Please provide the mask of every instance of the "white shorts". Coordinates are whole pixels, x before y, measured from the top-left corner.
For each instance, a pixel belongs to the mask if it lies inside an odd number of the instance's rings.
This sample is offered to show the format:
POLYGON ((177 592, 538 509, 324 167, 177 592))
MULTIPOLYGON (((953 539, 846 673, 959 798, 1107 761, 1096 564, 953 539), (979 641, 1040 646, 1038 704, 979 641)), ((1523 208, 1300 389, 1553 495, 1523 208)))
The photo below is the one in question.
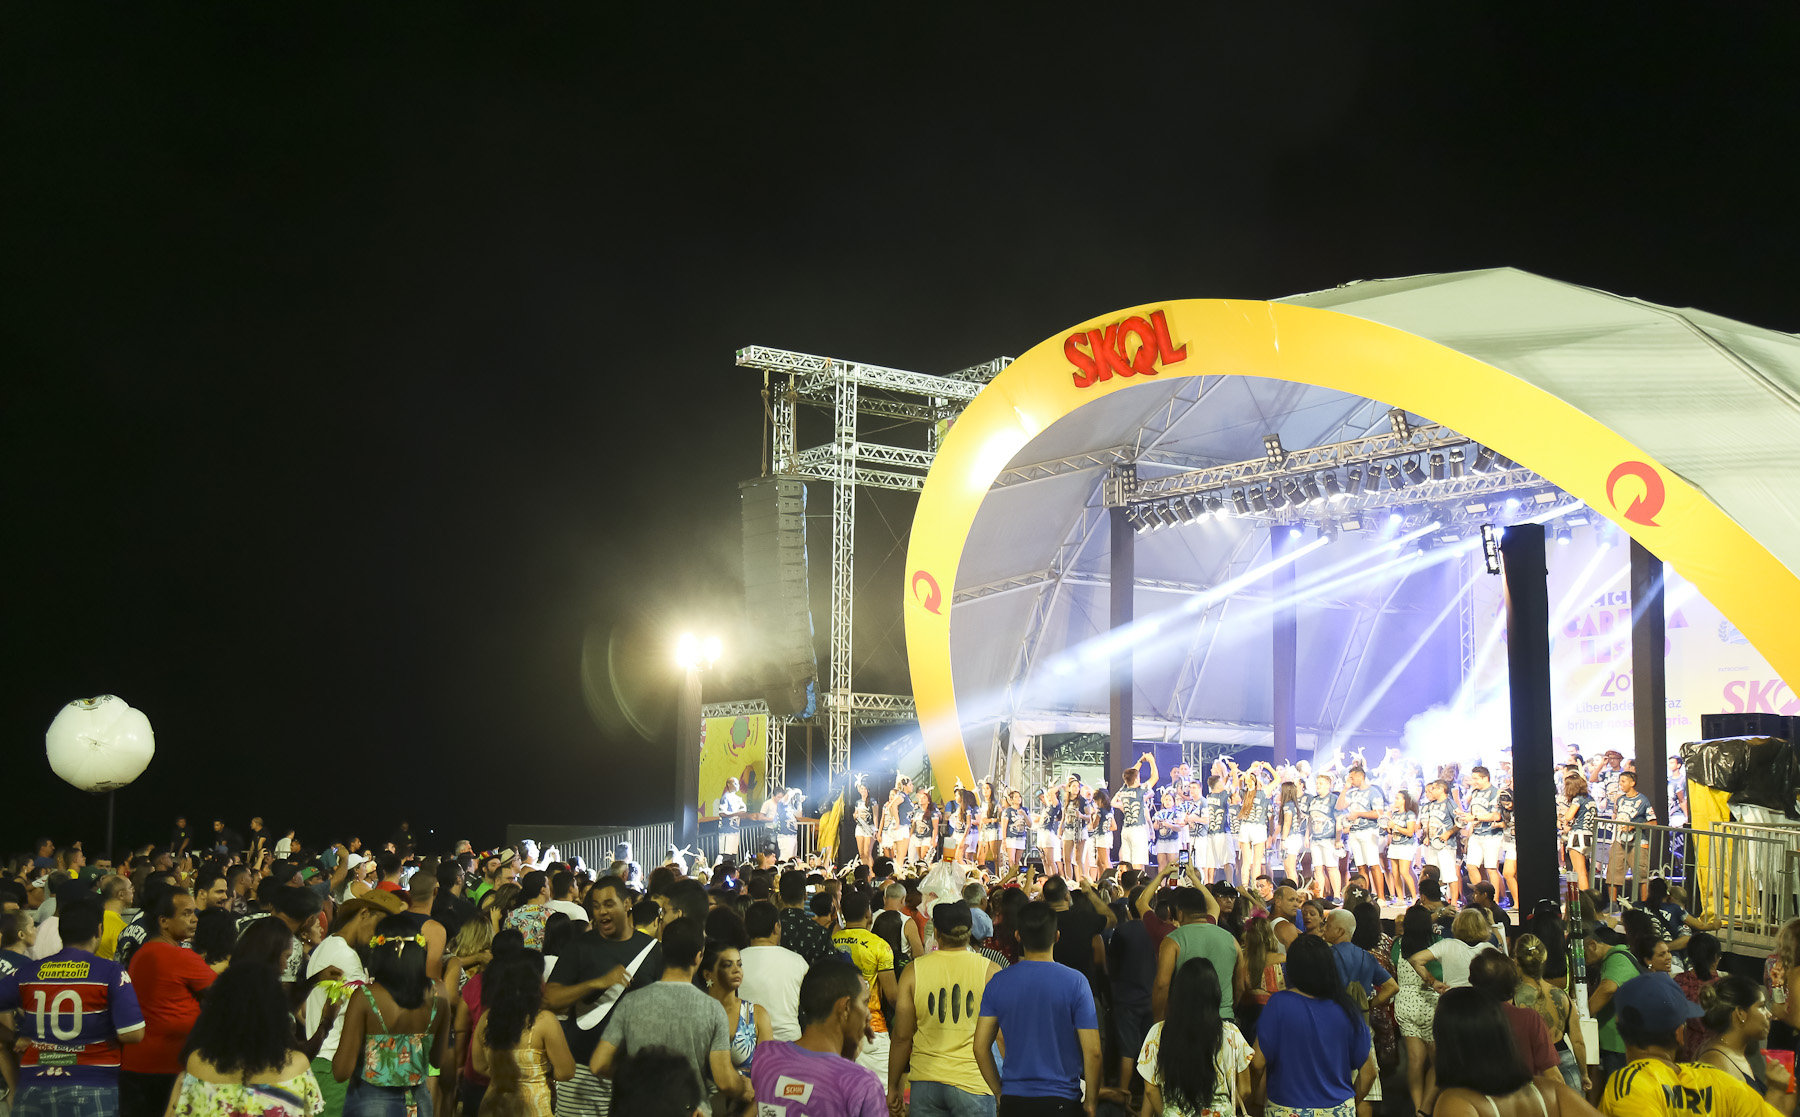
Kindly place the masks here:
POLYGON ((1400 844, 1390 844, 1388 851, 1388 860, 1411 863, 1418 851, 1418 844, 1411 842, 1400 844))
POLYGON ((1312 861, 1315 869, 1336 866, 1339 859, 1334 843, 1314 841, 1309 843, 1312 861))
POLYGON ((1005 844, 1008 849, 1013 850, 1022 851, 1026 848, 1027 840, 1024 836, 1006 838, 1005 844))
POLYGON ((883 843, 890 845, 895 845, 905 842, 909 836, 909 830, 903 826, 891 826, 883 833, 883 843))
POLYGON ((867 824, 859 823, 855 827, 855 836, 859 839, 867 838, 872 839, 875 837, 875 831, 873 827, 867 824))
POLYGON ((778 858, 782 860, 792 859, 796 854, 797 846, 797 834, 776 834, 776 840, 778 851, 778 858))
POLYGON ((1148 858, 1149 828, 1145 825, 1124 827, 1121 833, 1121 839, 1119 861, 1123 863, 1141 867, 1147 863, 1148 858))
POLYGON ((937 844, 935 840, 929 836, 923 837, 915 836, 910 844, 915 859, 927 859, 935 850, 937 844))
POLYGON ((719 853, 735 856, 739 853, 740 835, 740 830, 722 830, 719 835, 719 853))
POLYGON ((1237 829, 1236 839, 1240 844, 1262 844, 1267 842, 1267 831, 1266 826, 1253 824, 1247 827, 1240 823, 1237 829))
POLYGON ((1503 841, 1501 849, 1501 855, 1504 861, 1509 864, 1517 860, 1516 843, 1512 841, 1503 841))
POLYGON ((1590 852, 1594 845, 1594 835, 1592 831, 1571 831, 1566 836, 1565 842, 1566 848, 1572 851, 1590 852))
POLYGON ((1000 834, 998 826, 982 826, 980 833, 982 842, 993 842, 999 840, 1000 834))
POLYGON ((1480 834, 1471 836, 1467 861, 1470 866, 1477 866, 1485 868, 1499 868, 1502 849, 1504 843, 1503 834, 1480 834))
POLYGON ((887 1081, 889 1065, 890 1039, 887 1031, 874 1032, 874 1039, 863 1039, 854 1061, 858 1064, 874 1072, 883 1082, 887 1081))
POLYGON ((1210 858, 1206 863, 1210 868, 1223 868, 1233 863, 1235 853, 1231 836, 1224 833, 1210 834, 1207 840, 1210 858))
POLYGON ((1379 830, 1371 829, 1350 832, 1349 841, 1352 854, 1358 867, 1376 866, 1380 860, 1380 839, 1379 830))
POLYGON ((1427 863, 1434 864, 1439 868, 1441 881, 1446 885, 1459 879, 1459 872, 1456 847, 1452 844, 1436 850, 1428 849, 1426 855, 1427 863))
POLYGON ((1166 854, 1172 856, 1176 855, 1180 852, 1181 846, 1180 839, 1172 837, 1157 839, 1153 844, 1153 853, 1160 857, 1166 854))
POLYGON ((1298 858, 1305 850, 1306 842, 1304 835, 1291 833, 1281 839, 1282 851, 1285 856, 1298 858))

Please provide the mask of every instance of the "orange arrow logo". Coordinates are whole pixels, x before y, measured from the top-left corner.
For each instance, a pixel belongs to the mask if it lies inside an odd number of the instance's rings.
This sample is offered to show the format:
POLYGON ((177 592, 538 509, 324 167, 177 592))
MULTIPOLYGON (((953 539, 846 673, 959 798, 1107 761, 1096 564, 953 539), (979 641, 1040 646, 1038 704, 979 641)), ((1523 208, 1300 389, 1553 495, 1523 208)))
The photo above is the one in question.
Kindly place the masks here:
POLYGON ((1645 491, 1641 497, 1634 498, 1629 507, 1623 513, 1626 519, 1645 526, 1659 526, 1654 518, 1664 505, 1665 497, 1664 482, 1655 468, 1642 461, 1628 461, 1620 464, 1609 475, 1606 489, 1609 502, 1616 510, 1618 506, 1614 491, 1619 481, 1628 476, 1636 476, 1644 483, 1645 491))
POLYGON ((936 579, 929 573, 921 568, 912 575, 911 584, 915 596, 926 610, 934 614, 940 614, 941 598, 941 591, 936 579), (925 586, 921 593, 921 582, 925 586))

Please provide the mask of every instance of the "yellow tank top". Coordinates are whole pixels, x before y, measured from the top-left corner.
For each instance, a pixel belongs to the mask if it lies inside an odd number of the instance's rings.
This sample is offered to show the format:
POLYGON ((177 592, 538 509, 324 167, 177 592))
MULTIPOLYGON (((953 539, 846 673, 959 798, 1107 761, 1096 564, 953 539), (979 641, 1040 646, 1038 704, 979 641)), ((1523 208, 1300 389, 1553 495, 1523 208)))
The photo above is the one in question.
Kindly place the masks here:
POLYGON ((972 1046, 989 960, 970 950, 936 951, 927 954, 911 963, 915 985, 914 1002, 917 1023, 911 1062, 912 1079, 943 1083, 969 1093, 987 1096, 991 1093, 973 1057, 972 1046))

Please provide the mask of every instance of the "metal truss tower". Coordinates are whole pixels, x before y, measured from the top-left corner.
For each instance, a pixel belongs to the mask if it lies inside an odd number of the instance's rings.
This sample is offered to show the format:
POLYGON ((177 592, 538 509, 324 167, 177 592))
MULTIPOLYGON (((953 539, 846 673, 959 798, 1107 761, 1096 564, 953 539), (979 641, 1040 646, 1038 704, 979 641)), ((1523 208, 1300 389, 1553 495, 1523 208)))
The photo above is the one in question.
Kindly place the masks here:
POLYGON ((834 782, 849 771, 851 734, 854 725, 890 724, 915 718, 911 696, 868 694, 855 692, 853 634, 856 489, 866 487, 916 492, 921 489, 942 432, 986 383, 1012 361, 1001 357, 942 377, 758 346, 750 346, 736 353, 737 366, 762 370, 771 441, 769 467, 773 474, 832 483, 831 604, 828 686, 821 697, 827 724, 828 776, 834 782), (867 414, 892 422, 925 424, 927 450, 860 441, 858 419, 867 414), (799 448, 797 414, 800 405, 830 410, 834 420, 832 441, 803 450, 799 448))

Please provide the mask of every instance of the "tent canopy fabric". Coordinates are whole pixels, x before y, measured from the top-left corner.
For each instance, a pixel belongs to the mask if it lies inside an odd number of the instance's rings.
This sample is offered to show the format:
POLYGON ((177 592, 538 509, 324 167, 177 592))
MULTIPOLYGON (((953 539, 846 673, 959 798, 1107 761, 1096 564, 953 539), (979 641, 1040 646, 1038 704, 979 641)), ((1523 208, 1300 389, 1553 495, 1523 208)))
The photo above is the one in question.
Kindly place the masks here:
MULTIPOLYGON (((1109 537, 1101 490, 1111 465, 1131 461, 1143 478, 1258 457, 1271 432, 1290 450, 1344 440, 1386 428, 1388 404, 1321 387, 1256 377, 1208 377, 1144 382, 1096 400, 1044 430, 1017 452, 981 504, 957 576, 950 648, 957 693, 983 697, 964 706, 996 711, 1016 743, 1027 733, 1106 730, 1109 537)), ((1672 309, 1508 269, 1357 283, 1282 300, 1369 319, 1445 345, 1541 387, 1631 440, 1707 495, 1793 571, 1800 565, 1800 338, 1693 311, 1672 309)), ((1270 739, 1270 643, 1266 580, 1197 610, 1197 594, 1270 560, 1268 527, 1226 517, 1136 537, 1135 613, 1155 630, 1134 642, 1136 737, 1251 745, 1270 739)), ((1456 694, 1468 621, 1453 609, 1459 587, 1480 563, 1442 563, 1401 578, 1372 578, 1329 587, 1300 606, 1299 744, 1307 749, 1322 732, 1368 745, 1393 740, 1409 716, 1456 694), (1403 686, 1388 686, 1390 663, 1411 656, 1403 686)), ((1302 581, 1380 540, 1347 536, 1295 564, 1302 581)), ((981 767, 989 734, 969 725, 970 760, 981 767)))

